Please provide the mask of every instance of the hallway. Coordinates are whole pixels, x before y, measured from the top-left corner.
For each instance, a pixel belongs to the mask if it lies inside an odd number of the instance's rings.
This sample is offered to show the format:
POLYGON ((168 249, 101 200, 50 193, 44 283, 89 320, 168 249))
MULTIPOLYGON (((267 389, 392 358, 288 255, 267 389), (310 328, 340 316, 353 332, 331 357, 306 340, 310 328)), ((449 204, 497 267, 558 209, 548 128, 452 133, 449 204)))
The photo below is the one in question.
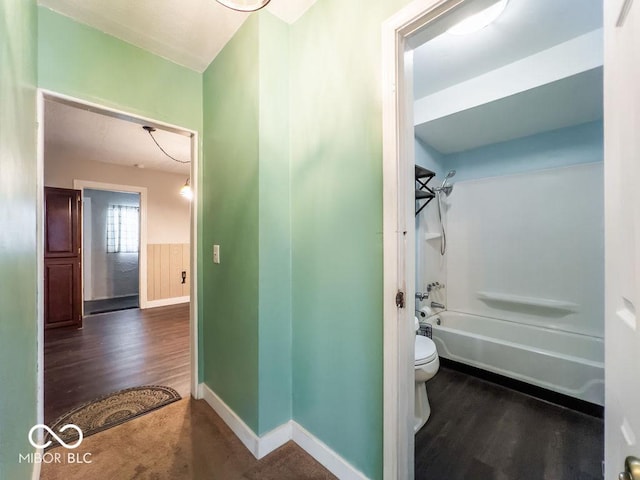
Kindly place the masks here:
POLYGON ((188 398, 190 390, 189 303, 145 310, 135 309, 88 316, 84 320, 84 328, 75 330, 64 328, 45 331, 45 423, 50 423, 73 407, 125 388, 144 385, 162 385, 174 388, 184 398, 188 398))
MULTIPOLYGON (((214 411, 204 401, 187 398, 108 430, 86 438, 75 452, 76 457, 85 458, 92 462, 83 464, 75 463, 43 464, 41 480, 94 480, 133 479, 146 480, 217 479, 224 480, 247 479, 276 480, 300 480, 304 479, 327 480, 336 478, 292 441, 257 461, 214 411)), ((55 453, 66 454, 62 446, 49 451, 55 453)))

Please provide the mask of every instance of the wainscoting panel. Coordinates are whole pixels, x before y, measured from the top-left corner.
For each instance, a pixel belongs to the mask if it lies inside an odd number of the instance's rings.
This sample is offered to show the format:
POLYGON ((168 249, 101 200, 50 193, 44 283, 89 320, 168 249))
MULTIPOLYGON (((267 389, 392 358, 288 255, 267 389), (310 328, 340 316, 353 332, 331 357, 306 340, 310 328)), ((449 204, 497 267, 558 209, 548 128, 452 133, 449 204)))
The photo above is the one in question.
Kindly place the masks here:
POLYGON ((147 297, 149 301, 189 296, 190 272, 190 244, 147 244, 147 297), (182 271, 186 272, 186 277, 184 285, 182 282, 182 271))

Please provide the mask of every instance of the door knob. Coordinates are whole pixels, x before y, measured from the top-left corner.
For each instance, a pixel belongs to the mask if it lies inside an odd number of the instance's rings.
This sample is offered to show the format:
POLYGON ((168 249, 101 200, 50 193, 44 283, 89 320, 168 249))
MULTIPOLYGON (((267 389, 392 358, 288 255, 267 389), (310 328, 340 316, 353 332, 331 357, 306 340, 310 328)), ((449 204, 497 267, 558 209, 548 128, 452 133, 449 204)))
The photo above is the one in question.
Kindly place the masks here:
POLYGON ((640 459, 632 456, 628 456, 625 461, 625 472, 620 473, 618 479, 621 480, 640 480, 640 459))

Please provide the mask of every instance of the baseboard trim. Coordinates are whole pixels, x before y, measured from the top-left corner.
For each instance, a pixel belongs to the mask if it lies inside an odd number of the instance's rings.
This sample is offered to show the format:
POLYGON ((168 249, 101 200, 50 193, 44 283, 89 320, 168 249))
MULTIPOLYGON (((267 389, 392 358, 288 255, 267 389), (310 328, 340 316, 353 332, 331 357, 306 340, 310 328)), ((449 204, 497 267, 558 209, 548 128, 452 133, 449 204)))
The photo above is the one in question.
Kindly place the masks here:
MULTIPOLYGON (((41 466, 42 466, 41 462, 34 462, 33 465, 32 476, 32 480, 40 480, 41 472, 41 466)), ((36 449, 36 453, 42 455, 44 450, 40 448, 36 449)))
POLYGON ((220 417, 253 455, 258 459, 262 458, 286 443, 292 440, 332 473, 342 480, 368 480, 367 477, 320 440, 295 421, 291 420, 262 436, 258 437, 226 403, 205 384, 201 382, 197 389, 199 394, 220 417))
POLYGON ((153 300, 149 300, 143 305, 141 305, 141 309, 153 308, 172 305, 186 303, 190 303, 190 296, 184 296, 182 297, 176 297, 164 299, 153 300))
POLYGON ((324 443, 296 422, 292 421, 292 439, 297 444, 326 468, 337 477, 342 480, 367 480, 367 477, 344 459, 324 443))
POLYGON ((199 390, 202 394, 201 396, 221 418, 252 454, 259 460, 284 444, 291 439, 291 422, 287 422, 262 436, 258 437, 230 407, 216 394, 205 384, 199 384, 199 390))

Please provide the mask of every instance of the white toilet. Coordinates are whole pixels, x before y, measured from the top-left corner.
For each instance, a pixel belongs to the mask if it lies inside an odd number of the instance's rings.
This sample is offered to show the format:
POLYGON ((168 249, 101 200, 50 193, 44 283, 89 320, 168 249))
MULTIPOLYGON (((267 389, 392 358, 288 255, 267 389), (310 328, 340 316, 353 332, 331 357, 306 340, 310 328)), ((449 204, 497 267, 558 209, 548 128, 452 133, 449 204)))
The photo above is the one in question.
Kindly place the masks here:
MULTIPOLYGON (((415 342, 415 420, 414 433, 421 429, 429 418, 431 411, 427 395, 426 382, 432 378, 437 372, 439 368, 439 359, 435 343, 429 338, 420 335, 416 335, 415 342)), ((416 331, 419 329, 419 322, 415 317, 416 331)))

